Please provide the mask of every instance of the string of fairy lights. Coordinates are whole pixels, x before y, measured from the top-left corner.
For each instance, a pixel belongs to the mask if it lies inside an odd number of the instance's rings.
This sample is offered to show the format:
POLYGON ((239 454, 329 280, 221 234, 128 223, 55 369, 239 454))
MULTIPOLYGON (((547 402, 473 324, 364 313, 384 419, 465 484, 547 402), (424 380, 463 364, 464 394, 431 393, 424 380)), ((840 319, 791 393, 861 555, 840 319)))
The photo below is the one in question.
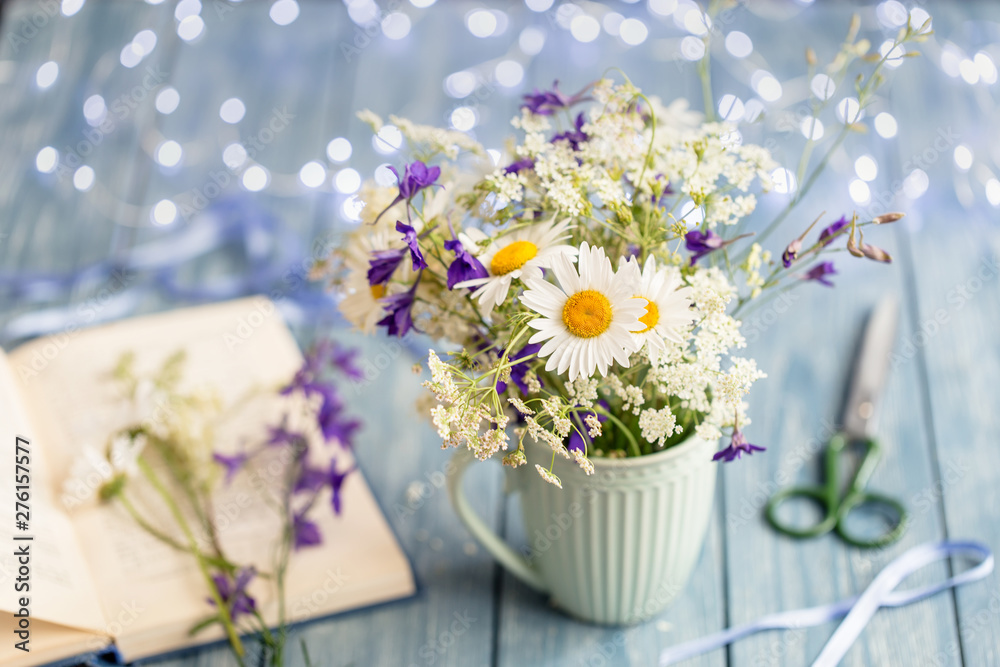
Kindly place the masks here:
MULTIPOLYGON (((577 42, 602 50, 611 39, 622 48, 646 48, 655 59, 700 60, 705 53, 705 36, 712 30, 712 45, 727 57, 713 60, 749 86, 749 94, 726 93, 717 98, 719 118, 738 123, 751 122, 782 108, 790 81, 782 82, 755 48, 751 35, 727 26, 714 26, 693 0, 658 0, 600 3, 586 1, 524 0, 524 7, 458 9, 445 5, 429 10, 436 0, 397 2, 387 14, 375 0, 345 0, 347 17, 376 38, 398 42, 419 39, 422 11, 465 11, 464 24, 471 35, 482 40, 506 40, 507 53, 442 77, 443 93, 457 101, 448 118, 453 129, 473 133, 482 120, 476 103, 463 104, 485 79, 516 95, 525 90, 525 72, 532 59, 543 54, 555 31, 565 31, 577 42)), ((248 192, 263 192, 280 197, 296 197, 312 192, 336 196, 343 219, 357 222, 362 205, 357 196, 365 176, 349 164, 356 147, 344 136, 329 137, 324 160, 307 160, 296 173, 281 173, 267 166, 265 157, 249 156, 240 133, 247 114, 246 102, 235 96, 223 101, 217 111, 221 127, 209 127, 212 118, 205 117, 205 137, 183 142, 164 135, 155 127, 143 129, 140 145, 146 156, 168 177, 184 169, 228 169, 238 187, 248 192)), ((168 226, 178 222, 184 191, 147 205, 118 200, 81 154, 71 178, 72 187, 90 197, 103 215, 120 224, 168 226)), ((935 36, 926 50, 945 74, 981 91, 997 83, 998 44, 989 44, 971 54, 956 43, 935 36)), ((973 205, 975 193, 981 193, 992 206, 1000 207, 1000 182, 987 155, 978 155, 968 143, 959 143, 951 151, 956 173, 964 179, 956 188, 964 205, 973 205)), ((98 63, 92 80, 101 82, 115 66, 133 70, 155 51, 162 36, 147 27, 98 63)), ((180 0, 174 6, 174 29, 179 40, 190 45, 213 36, 202 15, 216 0, 180 0)), ((879 161, 868 152, 849 157, 854 174, 847 182, 848 194, 859 206, 871 202, 872 184, 879 177, 879 161)), ((887 0, 874 7, 874 18, 887 34, 907 24, 921 25, 930 15, 920 5, 909 8, 898 0, 887 0)), ((50 59, 37 65, 34 83, 41 95, 60 84, 60 60, 71 57, 63 45, 57 54, 54 40, 50 59)), ((163 82, 148 92, 159 115, 170 116, 185 102, 176 82, 163 82)), ((80 110, 87 125, 100 129, 112 112, 109 101, 98 90, 88 94, 80 110)), ((274 30, 289 29, 301 16, 297 0, 275 0, 266 9, 274 30)), ((372 140, 373 151, 386 158, 401 149, 404 140, 397 127, 386 124, 372 140)), ((43 174, 51 174, 70 161, 53 145, 43 145, 36 150, 35 168, 43 174)), ((931 184, 928 174, 917 166, 904 175, 901 193, 912 201, 923 196, 931 184)), ((891 141, 898 133, 897 119, 884 108, 869 119, 877 136, 891 141)), ((835 102, 838 123, 866 118, 856 98, 848 95, 835 102)), ((838 93, 831 77, 819 72, 807 84, 816 98, 825 102, 838 93)), ((781 166, 773 174, 776 192, 790 194, 798 188, 793 172, 781 166)), ((890 68, 901 65, 906 54, 888 38, 878 48, 890 68)), ((805 118, 798 125, 803 137, 820 140, 828 130, 820 119, 805 118)), ((85 8, 86 0, 62 0, 59 20, 70 20, 85 8)), ((396 181, 386 161, 369 174, 381 185, 391 185, 396 181)), ((500 148, 489 149, 496 164, 503 158, 500 148)), ((228 0, 227 8, 241 4, 236 0, 228 0)), ((165 0, 145 0, 152 6, 165 0)), ((802 6, 813 0, 796 0, 802 6)))

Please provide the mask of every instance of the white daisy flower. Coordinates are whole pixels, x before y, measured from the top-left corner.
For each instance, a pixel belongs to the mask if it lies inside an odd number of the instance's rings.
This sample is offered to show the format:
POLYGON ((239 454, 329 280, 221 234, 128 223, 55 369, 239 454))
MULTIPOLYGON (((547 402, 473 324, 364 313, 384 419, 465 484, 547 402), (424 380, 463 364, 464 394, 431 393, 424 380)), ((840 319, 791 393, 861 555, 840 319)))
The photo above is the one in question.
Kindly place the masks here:
MULTIPOLYGON (((479 299, 480 304, 485 307, 487 314, 506 300, 513 280, 543 279, 542 268, 550 268, 555 257, 576 255, 576 247, 557 243, 568 238, 569 221, 556 222, 554 220, 518 229, 495 240, 477 257, 490 274, 486 277, 458 283, 454 288, 478 287, 471 297, 479 299)), ((474 248, 477 240, 486 238, 479 229, 469 229, 465 236, 469 243, 465 247, 474 248)))
POLYGON ((637 287, 633 296, 645 305, 645 314, 639 318, 645 328, 632 334, 646 346, 648 357, 655 363, 666 349, 666 340, 682 345, 687 341, 682 333, 695 316, 691 309, 693 289, 684 285, 679 271, 674 267, 667 266, 657 269, 655 257, 649 255, 641 272, 637 260, 633 257, 626 261, 623 257, 619 263, 619 273, 630 273, 630 278, 637 287))
POLYGON ((574 266, 565 254, 553 258, 552 269, 559 287, 540 279, 529 279, 520 301, 542 316, 528 323, 537 330, 528 343, 547 341, 538 352, 539 358, 549 357, 545 369, 562 374, 568 371, 571 383, 579 376, 590 377, 597 370, 605 377, 613 360, 628 368, 630 353, 640 350, 640 340, 631 333, 647 326, 638 319, 646 313, 643 300, 633 298, 636 288, 631 271, 616 274, 602 247, 591 247, 585 241, 580 248, 578 267, 574 266))

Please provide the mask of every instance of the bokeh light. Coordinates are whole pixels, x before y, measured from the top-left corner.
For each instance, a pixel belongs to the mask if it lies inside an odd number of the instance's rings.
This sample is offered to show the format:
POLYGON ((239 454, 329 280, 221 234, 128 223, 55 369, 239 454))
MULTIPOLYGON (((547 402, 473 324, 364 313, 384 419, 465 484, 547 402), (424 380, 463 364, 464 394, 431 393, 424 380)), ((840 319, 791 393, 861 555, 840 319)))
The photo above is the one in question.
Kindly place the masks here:
POLYGON ((59 71, 59 67, 57 63, 53 61, 48 61, 39 67, 36 73, 35 81, 37 86, 41 89, 46 89, 54 84, 58 77, 59 71))
POLYGON ((44 146, 36 155, 35 165, 39 172, 44 173, 52 173, 57 167, 59 160, 59 153, 54 147, 48 146, 44 146))
POLYGON ((353 149, 351 142, 347 138, 341 137, 336 137, 327 144, 326 153, 329 159, 333 162, 341 163, 346 161, 351 157, 353 149))
POLYGON ((95 180, 95 172, 89 165, 82 165, 74 172, 73 181, 74 187, 81 192, 89 191, 93 187, 95 180))
POLYGON ((315 188, 319 187, 325 182, 326 176, 326 169, 320 162, 314 161, 309 161, 299 170, 299 179, 302 184, 310 188, 315 188))

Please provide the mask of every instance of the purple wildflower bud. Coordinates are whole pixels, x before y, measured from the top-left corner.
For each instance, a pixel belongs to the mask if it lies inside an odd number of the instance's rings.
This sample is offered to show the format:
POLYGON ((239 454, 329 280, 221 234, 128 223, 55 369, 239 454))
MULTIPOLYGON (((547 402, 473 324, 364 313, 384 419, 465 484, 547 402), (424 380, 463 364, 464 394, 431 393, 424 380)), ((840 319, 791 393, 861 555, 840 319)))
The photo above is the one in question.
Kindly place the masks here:
POLYGON ((216 452, 212 455, 214 461, 225 469, 225 483, 229 484, 234 476, 240 471, 250 457, 245 453, 236 454, 231 456, 216 452))
MULTIPOLYGON (((444 242, 444 249, 454 252, 455 258, 447 270, 447 288, 452 291, 455 285, 464 281, 488 277, 488 272, 479 260, 465 250, 461 242, 455 239, 444 242)), ((474 291, 477 287, 470 287, 474 291)))
POLYGON ((728 462, 741 458, 743 453, 750 455, 755 451, 765 451, 765 448, 749 443, 742 432, 738 429, 734 429, 730 444, 725 448, 716 453, 713 457, 713 461, 721 460, 728 462))
POLYGON ((298 549, 322 544, 322 537, 318 525, 314 522, 308 519, 302 514, 295 514, 293 518, 293 531, 294 549, 298 549))
POLYGON ((587 142, 590 137, 581 129, 585 122, 584 114, 582 112, 577 115, 574 124, 574 130, 569 131, 556 134, 551 140, 552 144, 562 140, 568 141, 572 149, 577 152, 580 148, 580 144, 587 142))
POLYGON ((534 159, 530 158, 523 158, 512 163, 504 168, 504 174, 517 174, 524 170, 530 170, 534 169, 535 163, 534 159))
POLYGON ((379 250, 371 252, 370 267, 367 273, 367 277, 369 284, 373 286, 387 283, 404 258, 407 249, 391 249, 389 250, 379 250))
POLYGON ((419 191, 434 184, 441 172, 440 167, 429 167, 423 162, 418 160, 408 164, 405 168, 402 178, 394 167, 389 167, 397 179, 399 190, 399 198, 408 200, 413 198, 419 191))
MULTIPOLYGON (((227 573, 219 573, 212 575, 212 578, 223 604, 228 608, 231 619, 235 622, 241 615, 252 615, 256 610, 256 602, 247 592, 247 587, 256 574, 256 570, 252 566, 239 569, 234 579, 227 573)), ((215 606, 215 600, 209 597, 208 603, 215 606)))
POLYGON ((400 221, 396 221, 395 230, 403 235, 403 240, 409 249, 411 257, 413 270, 416 271, 427 267, 427 266, 419 246, 417 234, 415 230, 412 226, 405 224, 400 221))
POLYGON ((837 233, 849 224, 846 216, 842 216, 841 218, 821 231, 818 242, 825 246, 830 244, 837 233))
POLYGON ((356 464, 341 472, 337 472, 336 458, 332 458, 330 465, 328 479, 332 493, 331 502, 335 513, 339 515, 342 507, 341 490, 344 482, 349 475, 356 469, 356 464))
POLYGON ((691 267, 702 257, 723 247, 724 243, 723 239, 712 231, 702 232, 696 229, 688 232, 685 236, 685 244, 687 249, 693 253, 690 260, 691 267))
POLYGON ((802 239, 795 239, 788 245, 782 255, 782 263, 785 268, 789 268, 796 259, 801 248, 802 243, 802 239))
POLYGON ((412 310, 416 288, 419 283, 419 278, 410 290, 402 293, 385 297, 382 301, 387 315, 376 324, 386 327, 389 335, 400 337, 405 336, 411 329, 415 329, 412 318, 412 310))
POLYGON ((825 276, 837 274, 833 262, 826 261, 818 264, 810 269, 803 277, 804 280, 813 280, 829 287, 834 287, 834 284, 825 276))

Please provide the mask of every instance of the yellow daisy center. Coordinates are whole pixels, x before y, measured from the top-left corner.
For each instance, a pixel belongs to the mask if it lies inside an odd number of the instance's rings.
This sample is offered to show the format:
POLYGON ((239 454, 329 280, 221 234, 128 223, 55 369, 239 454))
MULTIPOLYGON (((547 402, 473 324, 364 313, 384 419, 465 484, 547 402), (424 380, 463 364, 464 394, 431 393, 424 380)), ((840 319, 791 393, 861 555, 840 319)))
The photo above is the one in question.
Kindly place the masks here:
POLYGON ((562 320, 569 331, 576 336, 582 338, 592 338, 600 335, 608 329, 613 319, 613 314, 610 302, 602 293, 592 290, 585 290, 574 294, 567 299, 562 312, 562 320))
POLYGON ((370 291, 373 299, 378 300, 384 297, 386 292, 386 287, 382 284, 376 284, 370 286, 370 291))
POLYGON ((647 332, 651 330, 657 325, 659 318, 659 310, 656 303, 644 297, 635 297, 646 301, 646 311, 644 315, 638 319, 640 322, 646 325, 646 327, 640 331, 634 332, 639 334, 647 332))
POLYGON ((497 251, 493 256, 490 267, 491 271, 494 275, 504 275, 522 267, 527 262, 537 256, 538 248, 535 244, 528 241, 521 240, 513 242, 497 251))

